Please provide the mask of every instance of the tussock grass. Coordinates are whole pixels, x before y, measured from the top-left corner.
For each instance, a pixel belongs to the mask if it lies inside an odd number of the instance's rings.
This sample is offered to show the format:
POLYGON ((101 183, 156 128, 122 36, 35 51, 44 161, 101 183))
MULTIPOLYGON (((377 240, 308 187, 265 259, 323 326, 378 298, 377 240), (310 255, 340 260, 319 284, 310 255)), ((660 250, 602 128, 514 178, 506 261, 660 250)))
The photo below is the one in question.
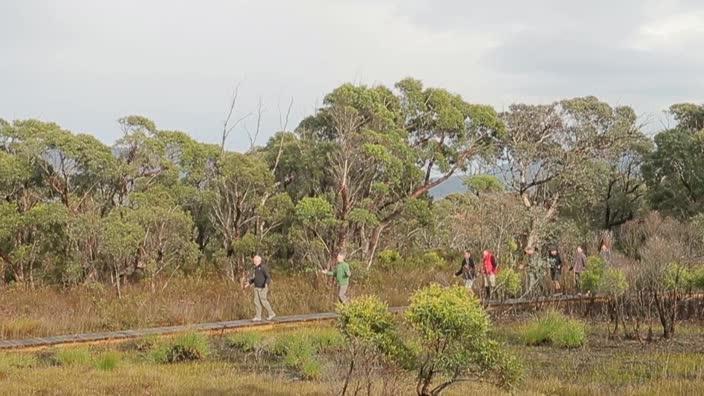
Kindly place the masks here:
POLYGON ((211 353, 210 343, 208 337, 199 333, 186 333, 168 342, 158 346, 153 352, 153 361, 160 363, 177 363, 191 361, 196 361, 205 359, 211 353))
POLYGON ((542 345, 547 344, 554 345, 561 348, 577 348, 583 346, 586 340, 586 328, 584 324, 578 320, 572 319, 557 311, 550 310, 541 314, 529 322, 522 330, 522 337, 526 345, 542 345))
POLYGON ((120 353, 116 351, 107 351, 100 355, 97 359, 95 365, 96 369, 107 371, 114 370, 120 364, 122 357, 120 353))
POLYGON ((261 332, 253 331, 247 331, 231 334, 227 339, 227 343, 229 347, 235 348, 244 352, 253 352, 261 348, 264 340, 264 336, 261 332))
POLYGON ((92 358, 91 353, 89 349, 84 347, 80 347, 76 348, 63 348, 57 351, 55 355, 56 363, 62 366, 86 366, 91 364, 92 358))

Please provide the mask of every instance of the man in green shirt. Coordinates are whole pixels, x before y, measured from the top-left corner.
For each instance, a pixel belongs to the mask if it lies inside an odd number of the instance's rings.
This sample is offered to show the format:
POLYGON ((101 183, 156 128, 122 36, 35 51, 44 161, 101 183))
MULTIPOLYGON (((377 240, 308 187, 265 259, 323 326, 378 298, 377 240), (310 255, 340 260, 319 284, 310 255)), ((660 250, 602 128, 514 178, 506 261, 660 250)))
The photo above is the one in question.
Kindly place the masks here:
POLYGON ((332 271, 322 270, 322 274, 323 273, 329 276, 334 276, 339 287, 338 294, 339 301, 344 304, 347 304, 348 298, 346 294, 348 289, 349 284, 349 280, 351 275, 349 264, 345 262, 345 255, 340 252, 337 256, 337 263, 335 267, 332 271))

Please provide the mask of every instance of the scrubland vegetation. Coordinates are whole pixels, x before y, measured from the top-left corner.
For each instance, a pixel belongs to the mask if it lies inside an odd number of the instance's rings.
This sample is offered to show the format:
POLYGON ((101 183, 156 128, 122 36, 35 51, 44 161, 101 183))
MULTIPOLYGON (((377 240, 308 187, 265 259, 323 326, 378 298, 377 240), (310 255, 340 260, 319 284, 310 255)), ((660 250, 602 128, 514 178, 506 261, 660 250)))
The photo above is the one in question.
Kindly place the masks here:
POLYGON ((352 267, 351 293, 356 302, 341 309, 338 328, 224 335, 216 338, 191 333, 171 339, 146 339, 112 348, 105 346, 1 354, 0 387, 9 393, 144 393, 419 394, 512 393, 599 394, 701 393, 701 359, 704 276, 704 107, 694 104, 675 104, 669 109, 674 124, 651 138, 645 135, 632 107, 611 105, 593 97, 570 98, 540 105, 514 104, 502 112, 408 78, 391 87, 344 84, 327 94, 321 106, 291 129, 283 111, 280 126, 263 145, 251 134, 251 148, 242 154, 225 150, 241 112, 233 100, 217 145, 197 142, 185 132, 162 130, 145 116, 125 116, 118 121, 124 134, 110 147, 88 134, 76 134, 50 122, 35 120, 0 121, 0 336, 4 339, 236 319, 251 317, 251 295, 239 289, 253 254, 260 254, 273 272, 270 298, 278 315, 335 310, 333 285, 317 271, 330 266, 338 252, 345 251, 352 267), (535 248, 540 258, 553 249, 561 253, 564 267, 555 284, 541 272, 536 296, 559 292, 601 296, 603 303, 581 305, 566 318, 557 312, 536 313, 517 321, 491 323, 476 297, 481 295, 481 275, 470 298, 453 276, 463 251, 493 250, 499 262, 495 299, 518 297, 526 292, 526 248, 535 248), (432 189, 460 176, 467 190, 433 198, 432 189), (577 246, 582 246, 589 257, 579 285, 571 269, 577 246), (409 305, 402 318, 388 313, 388 306, 409 305))

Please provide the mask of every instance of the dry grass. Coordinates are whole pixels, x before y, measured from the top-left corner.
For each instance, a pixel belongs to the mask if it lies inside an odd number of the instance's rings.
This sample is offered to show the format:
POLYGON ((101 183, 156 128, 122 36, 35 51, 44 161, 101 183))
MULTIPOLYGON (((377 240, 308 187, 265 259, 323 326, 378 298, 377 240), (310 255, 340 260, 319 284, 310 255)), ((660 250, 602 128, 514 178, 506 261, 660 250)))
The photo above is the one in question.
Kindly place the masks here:
MULTIPOLYGON (((249 338, 241 334, 237 336, 214 336, 209 339, 214 352, 203 361, 174 364, 160 364, 148 358, 148 351, 169 340, 130 341, 120 345, 108 345, 90 348, 57 348, 34 353, 24 352, 0 353, 0 394, 91 395, 95 394, 116 395, 148 394, 157 395, 213 394, 218 395, 330 395, 339 391, 339 375, 328 354, 316 355, 321 364, 321 375, 315 380, 302 380, 298 369, 286 366, 287 354, 268 353, 259 358, 253 357, 252 347, 260 342, 275 352, 277 343, 269 341, 300 338, 329 339, 335 331, 328 326, 304 326, 296 329, 277 329, 249 338), (119 364, 111 364, 108 371, 98 361, 119 349, 119 364), (57 364, 58 356, 87 355, 91 358, 71 359, 71 364, 57 364)), ((685 395, 702 394, 704 390, 704 329, 700 324, 685 324, 677 340, 647 344, 609 340, 602 326, 592 326, 589 332, 590 342, 581 350, 566 350, 550 346, 526 347, 517 336, 525 321, 501 323, 495 326, 495 333, 505 338, 509 348, 524 359, 527 381, 513 393, 519 395, 599 395, 612 394, 635 395, 685 395)), ((463 383, 449 389, 447 395, 484 394, 506 394, 490 385, 478 383, 463 383)), ((395 394, 414 394, 412 374, 408 373, 402 380, 395 394)))
MULTIPOLYGON (((99 284, 81 286, 69 289, 43 287, 32 290, 16 287, 7 287, 0 292, 0 337, 5 339, 138 328, 251 318, 254 314, 251 290, 242 290, 230 281, 222 278, 189 277, 172 280, 164 289, 157 283, 155 293, 148 284, 127 285, 123 290, 123 298, 118 300, 113 289, 99 284)), ((313 274, 281 275, 274 274, 274 280, 270 292, 270 301, 278 315, 333 311, 336 300, 335 288, 329 278, 313 274)), ((356 277, 350 289, 351 296, 369 293, 378 294, 392 306, 405 304, 412 291, 433 281, 448 283, 452 279, 450 274, 416 270, 412 271, 395 271, 391 273, 373 273, 366 277, 356 277)))

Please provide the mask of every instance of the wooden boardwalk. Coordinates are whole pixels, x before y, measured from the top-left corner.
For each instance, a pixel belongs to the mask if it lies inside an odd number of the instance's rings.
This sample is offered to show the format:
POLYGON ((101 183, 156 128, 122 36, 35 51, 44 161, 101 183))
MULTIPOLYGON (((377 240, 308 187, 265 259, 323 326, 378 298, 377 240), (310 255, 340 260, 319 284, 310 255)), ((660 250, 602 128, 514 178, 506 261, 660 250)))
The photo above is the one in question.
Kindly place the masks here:
MULTIPOLYGON (((254 322, 250 319, 171 326, 107 332, 52 336, 10 340, 0 340, 0 349, 33 349, 65 344, 115 342, 155 335, 159 336, 176 334, 186 332, 208 332, 213 333, 254 328, 268 328, 280 326, 332 320, 338 316, 333 312, 324 312, 276 317, 273 321, 254 322)), ((519 299, 491 302, 487 305, 488 310, 519 308, 528 305, 550 305, 571 302, 589 301, 596 298, 590 297, 560 296, 531 300, 519 299)), ((393 307, 392 312, 398 313, 403 311, 405 307, 393 307)))

